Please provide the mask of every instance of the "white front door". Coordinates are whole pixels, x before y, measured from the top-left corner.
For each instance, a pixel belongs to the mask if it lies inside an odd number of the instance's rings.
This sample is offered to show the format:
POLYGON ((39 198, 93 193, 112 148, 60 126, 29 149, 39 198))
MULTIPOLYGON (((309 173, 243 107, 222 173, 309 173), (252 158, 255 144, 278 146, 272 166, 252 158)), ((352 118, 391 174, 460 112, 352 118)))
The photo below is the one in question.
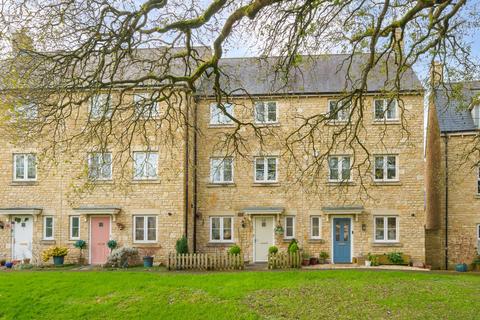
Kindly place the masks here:
POLYGON ((255 217, 254 232, 254 258, 255 262, 264 262, 268 261, 268 251, 269 247, 274 245, 274 217, 255 217))
POLYGON ((16 216, 12 217, 12 226, 13 234, 12 238, 13 246, 13 253, 12 251, 13 260, 32 259, 32 248, 33 226, 33 216, 26 215, 28 216, 16 216))

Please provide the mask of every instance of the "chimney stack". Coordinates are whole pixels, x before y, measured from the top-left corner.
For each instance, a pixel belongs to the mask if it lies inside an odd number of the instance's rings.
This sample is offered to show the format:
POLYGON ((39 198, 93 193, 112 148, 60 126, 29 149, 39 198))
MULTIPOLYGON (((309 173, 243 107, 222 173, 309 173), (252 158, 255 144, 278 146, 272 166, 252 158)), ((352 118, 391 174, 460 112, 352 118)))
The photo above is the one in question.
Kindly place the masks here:
POLYGON ((436 87, 442 83, 443 83, 444 79, 444 75, 443 73, 444 67, 442 63, 438 61, 434 61, 432 64, 431 70, 431 74, 430 78, 431 84, 432 87, 436 87))

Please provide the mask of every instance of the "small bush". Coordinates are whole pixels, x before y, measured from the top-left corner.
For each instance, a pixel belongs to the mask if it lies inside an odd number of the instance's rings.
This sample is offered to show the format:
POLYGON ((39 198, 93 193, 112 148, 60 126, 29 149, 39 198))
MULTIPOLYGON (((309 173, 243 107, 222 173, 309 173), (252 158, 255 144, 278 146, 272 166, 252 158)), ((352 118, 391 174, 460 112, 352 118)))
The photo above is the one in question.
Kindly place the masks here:
POLYGON ((321 251, 319 255, 320 259, 324 259, 324 260, 329 258, 329 254, 327 252, 323 251, 321 251))
POLYGON ((237 255, 241 253, 241 248, 237 245, 233 245, 233 246, 229 248, 228 253, 232 255, 237 255))
POLYGON ((107 259, 106 266, 111 267, 115 267, 128 268, 126 267, 140 264, 140 261, 138 249, 134 248, 126 247, 122 247, 117 249, 113 249, 107 259))
POLYGON ((401 252, 390 252, 392 253, 388 253, 387 256, 388 260, 393 264, 403 264, 404 260, 401 252))
POLYGON ((74 243, 74 247, 79 249, 81 250, 86 248, 86 242, 83 240, 78 240, 74 243))
POLYGON ((111 252, 115 249, 116 249, 118 244, 117 245, 117 241, 113 240, 109 240, 107 243, 108 248, 112 251, 111 252))
POLYGON ((189 254, 188 241, 185 235, 184 235, 179 239, 177 240, 176 245, 176 250, 177 254, 189 254))
POLYGON ((278 247, 274 246, 270 246, 268 250, 269 254, 274 254, 278 253, 278 247))
POLYGON ((298 243, 296 239, 292 239, 288 247, 288 252, 290 253, 294 253, 298 251, 299 250, 298 243))

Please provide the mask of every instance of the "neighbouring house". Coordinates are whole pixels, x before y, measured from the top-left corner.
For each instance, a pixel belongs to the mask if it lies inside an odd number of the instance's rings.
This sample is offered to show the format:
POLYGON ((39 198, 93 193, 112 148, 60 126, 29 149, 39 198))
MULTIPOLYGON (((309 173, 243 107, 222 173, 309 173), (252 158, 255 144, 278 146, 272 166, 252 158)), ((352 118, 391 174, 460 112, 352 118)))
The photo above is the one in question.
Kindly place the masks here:
MULTIPOLYGON (((267 133, 263 144, 259 144, 252 130, 242 127, 243 153, 234 152, 226 142, 236 130, 235 123, 216 106, 210 79, 203 79, 198 91, 193 94, 187 90, 178 106, 185 116, 184 125, 175 129, 175 144, 159 138, 146 146, 136 142, 130 161, 131 172, 126 175, 114 161, 121 148, 114 146, 101 152, 85 148, 75 154, 65 154, 55 167, 45 165, 39 153, 41 141, 36 145, 17 145, 4 138, 0 150, 0 180, 3 186, 0 192, 0 255, 10 259, 28 258, 38 262, 42 250, 53 245, 71 246, 78 238, 87 241, 86 257, 91 264, 103 264, 108 254, 107 241, 113 239, 123 246, 131 246, 154 251, 157 261, 163 261, 168 253, 175 250, 175 243, 184 233, 188 237, 191 252, 224 252, 234 244, 240 245, 246 262, 266 262, 269 247, 275 245, 283 250, 294 237, 304 250, 316 255, 323 251, 328 252, 333 263, 349 263, 370 253, 402 252, 411 256, 414 261, 442 267, 444 248, 443 190, 438 187, 432 197, 436 202, 425 201, 431 195, 426 188, 429 167, 424 160, 424 90, 413 70, 407 70, 400 79, 402 89, 398 98, 390 95, 391 81, 383 70, 395 62, 389 61, 375 70, 361 99, 367 110, 358 136, 370 152, 360 152, 340 143, 331 148, 328 159, 309 184, 296 183, 303 164, 314 163, 317 154, 325 151, 333 133, 348 120, 350 109, 344 108, 315 135, 316 146, 309 145, 295 146, 303 150, 301 165, 295 165, 285 149, 286 136, 299 124, 302 117, 333 112, 345 93, 345 67, 339 68, 346 55, 307 56, 288 76, 287 84, 281 83, 274 67, 275 58, 227 58, 220 61, 228 77, 223 86, 231 93, 223 108, 237 118, 255 123, 267 133), (94 189, 78 190, 88 178, 94 178, 94 189), (365 163, 365 171, 352 169, 360 161, 365 163), (122 179, 122 189, 116 186, 122 179)), ((468 196, 458 183, 450 187, 450 218, 457 209, 465 220, 451 221, 449 225, 451 236, 476 229, 474 205, 477 192, 467 201, 461 197, 468 196)), ((117 99, 113 90, 110 95, 95 95, 79 107, 83 115, 77 121, 80 125, 99 110, 101 103, 117 99)), ((130 103, 155 92, 155 88, 142 87, 130 91, 130 103)), ((41 111, 31 106, 27 116, 32 122, 41 117, 41 111)), ((364 56, 357 55, 351 67, 358 75, 364 56)), ((479 174, 465 177, 465 186, 478 184, 479 174)), ((448 134, 458 144, 469 135, 448 134)), ((441 133, 447 135, 442 126, 444 120, 438 110, 441 133)), ((161 113, 162 105, 152 110, 161 113)), ((477 127, 468 127, 474 135, 477 127)), ((67 259, 75 259, 73 252, 67 259)), ((448 183, 455 183, 455 176, 448 183)))
POLYGON ((479 144, 480 114, 480 81, 469 81, 449 83, 443 81, 443 66, 437 63, 433 69, 433 89, 429 105, 427 141, 427 168, 426 175, 427 196, 426 261, 434 268, 451 268, 458 263, 471 263, 475 256, 480 253, 480 163, 479 144))

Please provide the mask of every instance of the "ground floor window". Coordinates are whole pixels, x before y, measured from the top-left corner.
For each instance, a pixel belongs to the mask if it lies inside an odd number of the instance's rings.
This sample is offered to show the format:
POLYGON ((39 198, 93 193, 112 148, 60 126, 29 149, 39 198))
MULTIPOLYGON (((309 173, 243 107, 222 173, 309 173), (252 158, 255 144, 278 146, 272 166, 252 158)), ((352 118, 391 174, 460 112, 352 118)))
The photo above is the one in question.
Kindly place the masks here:
POLYGON ((80 217, 78 216, 70 216, 70 239, 79 239, 80 237, 80 217))
POLYGON ((45 216, 44 219, 43 238, 45 240, 53 240, 54 238, 54 222, 53 224, 54 218, 51 216, 45 216))
POLYGON ((286 218, 285 216, 285 229, 284 238, 286 239, 290 239, 294 238, 295 234, 295 217, 291 216, 287 216, 286 218))
POLYGON ((398 221, 398 217, 394 216, 377 216, 374 218, 375 242, 398 242, 398 233, 399 226, 398 221))
POLYGON ((134 216, 134 242, 157 242, 157 216, 134 216))
POLYGON ((312 216, 311 219, 311 238, 314 239, 321 239, 321 217, 319 216, 312 216))
POLYGON ((210 217, 210 242, 233 242, 233 217, 210 217))

